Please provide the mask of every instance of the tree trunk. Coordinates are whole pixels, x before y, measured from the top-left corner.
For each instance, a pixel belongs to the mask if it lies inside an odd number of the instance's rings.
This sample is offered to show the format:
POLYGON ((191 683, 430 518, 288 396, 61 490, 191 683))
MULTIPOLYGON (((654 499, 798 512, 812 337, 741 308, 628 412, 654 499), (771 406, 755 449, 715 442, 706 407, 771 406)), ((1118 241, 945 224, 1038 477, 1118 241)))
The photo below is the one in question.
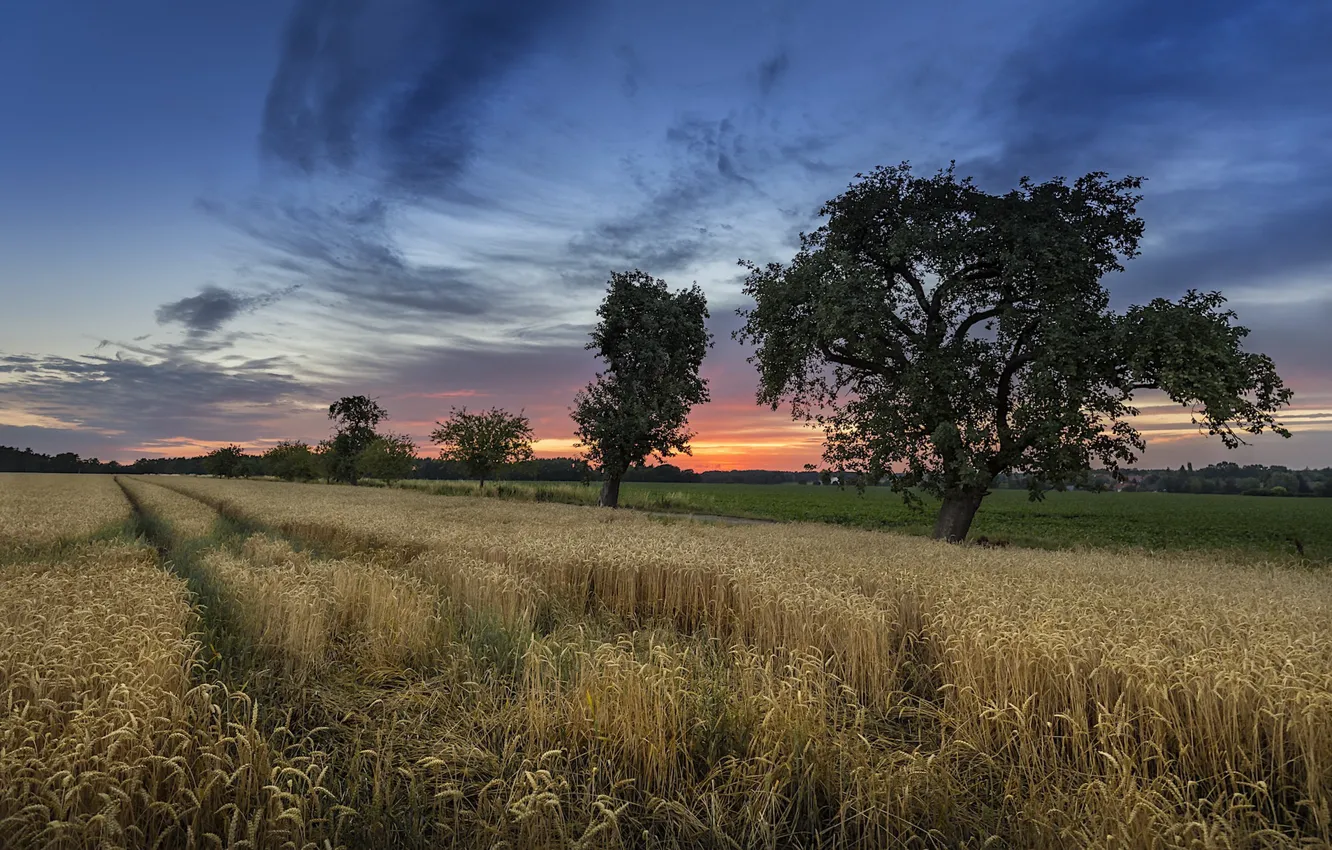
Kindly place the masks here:
POLYGON ((601 490, 598 504, 602 507, 618 508, 618 503, 621 479, 621 475, 617 474, 613 475, 607 474, 601 490))
POLYGON ((939 511, 932 537, 952 543, 963 542, 986 492, 962 490, 946 493, 939 511))

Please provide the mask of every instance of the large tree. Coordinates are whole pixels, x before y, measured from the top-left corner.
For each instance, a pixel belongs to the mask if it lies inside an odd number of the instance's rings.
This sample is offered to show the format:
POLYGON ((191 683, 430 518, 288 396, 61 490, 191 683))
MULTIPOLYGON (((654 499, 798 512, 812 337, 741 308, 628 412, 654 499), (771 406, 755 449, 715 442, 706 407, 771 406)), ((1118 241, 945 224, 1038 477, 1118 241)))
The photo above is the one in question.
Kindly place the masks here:
POLYGON ((483 489, 485 481, 492 478, 499 467, 532 459, 533 455, 532 447, 533 431, 528 418, 522 414, 512 414, 498 408, 477 412, 469 412, 465 408, 451 409, 449 417, 443 422, 438 422, 429 439, 440 446, 440 459, 462 464, 470 477, 477 479, 483 489))
POLYGON ((359 477, 356 461, 358 457, 378 436, 376 428, 379 423, 389 418, 387 411, 374 400, 364 395, 343 397, 329 406, 328 417, 334 423, 335 433, 327 448, 328 452, 326 459, 330 479, 357 485, 359 477))
POLYGON ((905 164, 860 175, 843 194, 824 205, 825 225, 801 238, 801 248, 789 264, 750 264, 745 290, 755 301, 737 338, 756 346, 760 401, 775 408, 788 401, 795 417, 816 422, 826 431, 825 458, 830 465, 890 479, 901 490, 921 489, 943 499, 933 534, 949 541, 963 540, 990 484, 1002 472, 1028 475, 1034 499, 1044 487, 1075 481, 1097 462, 1118 475, 1119 465, 1133 463, 1145 442, 1130 422, 1134 393, 1157 389, 1192 410, 1193 423, 1231 448, 1266 430, 1289 436, 1275 416, 1291 397, 1267 356, 1242 350, 1246 329, 1236 325, 1220 294, 1190 291, 1176 302, 1160 298, 1120 313, 1111 310, 1103 277, 1137 254, 1144 224, 1136 212, 1141 180, 1091 173, 1074 181, 1022 182, 1011 192, 990 195, 949 169, 920 178, 905 164))
POLYGON ((598 311, 599 321, 586 348, 596 350, 607 368, 576 396, 572 414, 586 459, 603 475, 599 504, 616 508, 621 480, 626 470, 653 454, 661 460, 679 452, 690 453, 687 419, 692 407, 710 400, 706 381, 698 373, 711 340, 705 324, 708 314, 705 296, 697 286, 672 294, 664 282, 638 270, 612 274, 607 294, 598 311))

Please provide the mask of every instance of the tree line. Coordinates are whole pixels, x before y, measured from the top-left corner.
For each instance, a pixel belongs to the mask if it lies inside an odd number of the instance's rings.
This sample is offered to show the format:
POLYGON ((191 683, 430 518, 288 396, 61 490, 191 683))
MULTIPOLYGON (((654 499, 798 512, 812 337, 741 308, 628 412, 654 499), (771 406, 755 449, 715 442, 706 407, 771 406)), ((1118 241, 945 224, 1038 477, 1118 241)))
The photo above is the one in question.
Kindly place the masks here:
MULTIPOLYGON (((752 301, 734 338, 750 347, 758 376, 757 400, 824 431, 824 468, 844 471, 858 482, 886 482, 910 501, 925 492, 941 499, 933 535, 952 542, 963 540, 984 497, 1000 482, 1022 480, 1033 498, 1086 481, 1094 466, 1120 484, 1146 442, 1132 423, 1135 393, 1155 389, 1189 410, 1198 430, 1232 448, 1265 431, 1289 437, 1277 414, 1292 398, 1269 357, 1243 348, 1247 332, 1219 292, 1191 291, 1114 312, 1104 280, 1138 254, 1145 224, 1137 213, 1142 179, 1093 172, 1075 180, 1021 181, 1011 191, 990 194, 950 167, 919 177, 905 163, 862 174, 820 209, 825 223, 801 239, 790 263, 745 261, 744 292, 752 301)), ((710 396, 699 369, 711 343, 706 298, 697 286, 677 292, 638 269, 613 273, 589 343, 604 367, 573 400, 572 416, 585 461, 601 483, 600 505, 616 507, 620 484, 635 465, 689 453, 688 414, 710 396)), ((352 396, 330 406, 334 435, 316 446, 284 443, 264 455, 283 476, 321 475, 354 484, 363 476, 394 480, 409 475, 417 449, 408 437, 377 431, 388 414, 367 396, 352 396)), ((430 436, 442 461, 459 464, 482 483, 506 465, 530 462, 532 431, 523 413, 454 409, 430 436)), ((204 461, 220 475, 242 468, 242 452, 229 446, 204 461)))
MULTIPOLYGON (((689 414, 693 407, 709 400, 707 382, 698 373, 712 338, 705 325, 708 315, 705 297, 698 285, 672 293, 664 281, 637 270, 613 273, 587 348, 595 350, 604 367, 575 397, 572 412, 585 480, 601 480, 600 506, 618 507, 620 484, 627 474, 650 457, 662 462, 678 453, 690 454, 689 414)), ((355 485, 363 478, 375 478, 390 485, 416 472, 418 447, 409 436, 378 430, 390 415, 375 399, 360 395, 340 398, 327 409, 334 433, 314 447, 298 441, 280 443, 264 453, 259 462, 275 476, 290 480, 326 479, 355 485)), ((453 408, 428 437, 438 448, 439 460, 461 470, 482 487, 502 471, 533 462, 534 432, 527 416, 497 408, 472 412, 465 408, 453 408)), ((240 446, 231 445, 213 451, 203 458, 207 473, 230 477, 246 474, 250 463, 240 446)))

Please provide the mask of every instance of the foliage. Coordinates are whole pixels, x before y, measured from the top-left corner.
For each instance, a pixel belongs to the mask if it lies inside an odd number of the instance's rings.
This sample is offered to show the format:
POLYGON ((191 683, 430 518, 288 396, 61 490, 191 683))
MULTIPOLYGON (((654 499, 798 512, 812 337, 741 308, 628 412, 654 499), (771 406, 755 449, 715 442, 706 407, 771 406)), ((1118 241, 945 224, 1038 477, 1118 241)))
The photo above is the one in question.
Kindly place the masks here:
POLYGON ((576 432, 588 462, 606 478, 601 504, 616 506, 619 483, 627 469, 651 455, 663 460, 679 452, 690 454, 687 420, 691 407, 709 400, 707 383, 698 373, 711 341, 704 322, 708 317, 705 296, 697 286, 672 294, 664 283, 639 270, 612 274, 607 294, 598 310, 599 321, 586 348, 595 350, 607 368, 576 396, 572 417, 577 425, 576 432))
POLYGON ((534 434, 526 415, 515 414, 496 408, 471 414, 464 408, 452 408, 450 414, 430 435, 431 441, 440 445, 440 459, 459 463, 466 469, 469 477, 478 480, 480 486, 484 488, 485 481, 492 478, 499 467, 533 459, 532 444, 534 434))
POLYGON ((324 449, 326 473, 331 480, 340 481, 356 485, 359 477, 356 461, 361 452, 377 438, 376 425, 389 418, 387 411, 374 400, 364 395, 342 397, 329 406, 328 417, 334 424, 335 433, 332 439, 324 449))
POLYGON ((396 481, 409 477, 415 467, 417 446, 408 435, 387 434, 376 437, 358 456, 356 462, 358 472, 361 476, 382 480, 390 487, 396 481))
POLYGON ((1119 314, 1111 311, 1103 277, 1137 254, 1144 224, 1136 213, 1140 180, 1091 173, 1067 185, 1062 178, 1036 184, 1025 178, 1014 191, 992 196, 948 169, 920 179, 905 164, 864 175, 820 210, 828 222, 803 238, 791 264, 747 265, 746 291, 755 301, 737 338, 754 345, 760 376, 758 399, 775 408, 788 401, 794 416, 823 426, 827 463, 877 478, 892 471, 903 492, 918 488, 943 497, 936 535, 961 540, 994 477, 1011 470, 1031 477, 1034 498, 1044 485, 1063 485, 1098 464, 1115 473, 1145 446, 1131 422, 1133 393, 1154 388, 1193 410, 1195 424, 1230 447, 1267 430, 1288 436, 1275 415, 1291 398, 1268 357, 1241 350, 1247 330, 1235 325, 1220 293, 1189 292, 1176 303, 1161 298, 1119 314))
POLYGON ((247 456, 242 448, 233 444, 215 449, 204 456, 203 465, 207 474, 226 478, 242 477, 248 474, 247 456))
POLYGON ((317 457, 308 444, 300 441, 281 441, 262 455, 264 473, 289 481, 308 481, 319 477, 320 471, 317 457))
POLYGON ((95 457, 85 458, 73 452, 63 452, 52 455, 36 452, 29 448, 21 449, 0 445, 0 472, 134 474, 205 474, 202 456, 155 458, 139 458, 131 464, 122 464, 114 460, 104 462, 95 457))

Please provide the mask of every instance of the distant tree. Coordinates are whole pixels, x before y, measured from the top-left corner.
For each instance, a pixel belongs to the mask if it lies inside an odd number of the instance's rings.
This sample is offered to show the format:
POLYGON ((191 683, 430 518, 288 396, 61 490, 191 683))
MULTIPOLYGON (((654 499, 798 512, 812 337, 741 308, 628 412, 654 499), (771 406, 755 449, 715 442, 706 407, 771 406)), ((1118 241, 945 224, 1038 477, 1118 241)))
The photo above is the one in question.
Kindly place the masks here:
POLYGON ((1024 178, 1015 191, 989 195, 949 168, 929 177, 915 177, 905 164, 864 175, 821 209, 828 222, 802 239, 792 263, 749 267, 745 291, 755 302, 736 338, 756 346, 760 401, 775 408, 787 401, 795 417, 816 422, 826 431, 825 458, 831 465, 876 473, 900 469, 894 484, 909 496, 915 487, 942 498, 933 536, 950 541, 962 541, 994 477, 1007 470, 1028 474, 1033 500, 1048 486, 1061 486, 1097 463, 1115 475, 1145 447, 1131 421, 1133 393, 1153 388, 1194 409, 1194 424, 1230 448, 1265 430, 1289 436, 1275 416, 1291 397, 1268 357, 1241 349, 1247 330, 1236 325, 1220 294, 1190 292, 1177 302, 1162 299, 1114 313, 1101 278, 1137 254, 1144 222, 1135 214, 1141 180, 1091 173, 1067 185, 1062 178, 1036 184, 1024 178))
POLYGON ((270 448, 262 457, 264 473, 289 481, 308 481, 319 477, 320 472, 317 458, 308 444, 300 441, 282 441, 270 448))
POLYGON ((1268 476, 1266 484, 1268 487, 1274 489, 1279 487, 1288 492, 1294 491, 1298 491, 1299 485, 1298 475, 1284 470, 1273 472, 1268 476))
POLYGON ((502 466, 532 459, 533 430, 527 417, 521 414, 512 414, 498 408, 470 414, 465 407, 451 409, 449 417, 431 433, 430 440, 441 447, 439 456, 442 460, 460 463, 467 471, 468 476, 477 480, 483 489, 485 481, 493 478, 497 469, 502 466))
POLYGON ((413 440, 407 435, 384 434, 377 437, 358 455, 356 462, 358 473, 365 477, 383 480, 390 488, 394 482, 407 477, 413 472, 416 460, 416 446, 413 440))
POLYGON ((326 483, 332 483, 335 479, 337 460, 333 437, 319 441, 313 450, 317 475, 326 483))
POLYGON ((343 397, 329 406, 328 417, 334 422, 335 433, 328 448, 326 461, 329 480, 342 481, 356 486, 359 475, 356 464, 357 457, 378 435, 375 429, 380 422, 389 419, 387 411, 374 400, 364 395, 343 397))
POLYGON ((665 282, 638 270, 612 274, 606 296, 598 311, 600 319, 586 348, 596 350, 607 368, 576 396, 572 417, 577 425, 576 432, 588 462, 604 477, 599 505, 617 508, 621 480, 626 470, 652 456, 663 462, 678 452, 690 454, 687 420, 692 407, 710 400, 706 381, 699 376, 699 369, 712 339, 704 324, 709 315, 703 293, 697 286, 673 294, 665 282))
POLYGON ((240 477, 246 473, 247 456, 241 447, 234 445, 229 445, 213 450, 205 455, 203 461, 205 471, 211 475, 229 478, 240 477))

